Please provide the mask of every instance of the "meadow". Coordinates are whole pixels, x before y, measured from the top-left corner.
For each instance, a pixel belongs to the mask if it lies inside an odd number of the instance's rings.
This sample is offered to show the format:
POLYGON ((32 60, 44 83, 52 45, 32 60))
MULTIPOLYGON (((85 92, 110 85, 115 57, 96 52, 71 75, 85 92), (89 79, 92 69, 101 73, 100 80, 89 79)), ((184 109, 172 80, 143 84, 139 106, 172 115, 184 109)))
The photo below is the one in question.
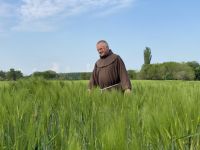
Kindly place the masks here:
POLYGON ((95 89, 90 93, 87 92, 87 81, 48 81, 41 79, 29 79, 13 82, 0 82, 0 149, 30 150, 36 149, 51 150, 59 149, 60 150, 181 150, 200 150, 200 82, 178 81, 132 81, 133 89, 131 94, 125 95, 116 91, 101 93, 99 89, 95 89))

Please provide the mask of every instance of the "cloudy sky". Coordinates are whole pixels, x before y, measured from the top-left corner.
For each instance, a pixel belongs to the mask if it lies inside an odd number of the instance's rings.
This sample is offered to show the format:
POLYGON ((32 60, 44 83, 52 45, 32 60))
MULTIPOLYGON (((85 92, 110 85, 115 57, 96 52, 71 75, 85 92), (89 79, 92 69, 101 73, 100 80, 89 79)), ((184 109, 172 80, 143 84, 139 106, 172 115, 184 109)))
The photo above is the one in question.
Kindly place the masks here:
POLYGON ((151 63, 160 63, 166 61, 173 61, 182 62, 194 60, 200 62, 200 12, 199 8, 200 4, 199 0, 131 0, 38 0, 0 0, 0 70, 8 71, 11 68, 20 69, 24 74, 28 75, 35 71, 53 70, 57 72, 65 72, 92 71, 94 63, 99 57, 96 50, 96 41, 103 39, 107 40, 111 49, 122 57, 126 65, 127 69, 132 69, 139 70, 143 62, 143 51, 146 46, 151 48, 153 57, 151 63))

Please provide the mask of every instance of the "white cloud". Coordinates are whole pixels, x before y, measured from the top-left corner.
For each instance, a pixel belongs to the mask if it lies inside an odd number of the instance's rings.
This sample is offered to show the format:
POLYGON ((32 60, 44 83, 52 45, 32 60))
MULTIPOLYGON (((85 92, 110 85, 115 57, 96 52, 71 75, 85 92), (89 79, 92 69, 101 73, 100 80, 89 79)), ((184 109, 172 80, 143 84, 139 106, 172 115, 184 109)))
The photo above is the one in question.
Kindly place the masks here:
POLYGON ((131 6, 130 4, 134 1, 132 0, 121 0, 120 2, 119 0, 117 4, 116 2, 112 4, 114 5, 108 9, 104 9, 106 10, 100 12, 95 15, 98 16, 106 16, 116 12, 120 9, 131 6))
POLYGON ((58 13, 62 11, 64 6, 64 2, 66 1, 60 0, 23 0, 24 3, 23 4, 20 8, 20 12, 23 18, 27 20, 31 20, 38 19, 42 18, 49 17, 58 13))
POLYGON ((2 0, 2 2, 0 2, 0 17, 4 17, 9 18, 9 22, 12 20, 16 20, 13 24, 12 30, 22 31, 44 31, 42 32, 50 31, 54 29, 53 24, 68 16, 78 15, 83 13, 84 12, 93 12, 89 14, 95 14, 104 15, 104 16, 113 12, 115 12, 119 9, 125 7, 130 6, 134 0, 20 0, 16 3, 17 2, 9 3, 5 1, 7 0, 2 0))
POLYGON ((133 0, 111 0, 113 1, 107 0, 23 0, 23 3, 20 8, 20 12, 24 20, 34 20, 43 19, 48 17, 52 17, 56 15, 61 14, 66 16, 71 15, 78 14, 84 11, 88 11, 106 8, 112 9, 114 7, 118 7, 130 5, 133 0))

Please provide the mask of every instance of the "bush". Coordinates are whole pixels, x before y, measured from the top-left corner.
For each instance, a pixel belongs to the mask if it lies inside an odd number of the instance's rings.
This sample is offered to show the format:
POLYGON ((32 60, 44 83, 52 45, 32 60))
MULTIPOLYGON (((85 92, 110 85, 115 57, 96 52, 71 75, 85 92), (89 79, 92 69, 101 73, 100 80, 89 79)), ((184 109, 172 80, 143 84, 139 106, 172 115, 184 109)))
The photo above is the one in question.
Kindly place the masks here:
POLYGON ((128 75, 131 80, 133 80, 137 79, 138 75, 139 74, 135 71, 137 70, 128 70, 128 75))
POLYGON ((188 65, 184 63, 170 62, 164 62, 166 63, 158 64, 143 65, 139 75, 140 79, 155 80, 194 80, 195 78, 195 73, 193 69, 193 68, 188 65))

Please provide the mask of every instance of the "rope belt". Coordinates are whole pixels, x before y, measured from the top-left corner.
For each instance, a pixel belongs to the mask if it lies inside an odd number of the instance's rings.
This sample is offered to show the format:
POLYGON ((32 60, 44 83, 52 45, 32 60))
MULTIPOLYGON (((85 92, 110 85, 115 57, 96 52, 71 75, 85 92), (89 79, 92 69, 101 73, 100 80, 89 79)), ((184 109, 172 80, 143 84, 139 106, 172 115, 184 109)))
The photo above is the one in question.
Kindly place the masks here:
POLYGON ((120 85, 120 83, 119 83, 117 84, 116 84, 106 87, 102 89, 100 89, 101 93, 106 90, 109 89, 114 88, 112 87, 116 87, 120 85))

